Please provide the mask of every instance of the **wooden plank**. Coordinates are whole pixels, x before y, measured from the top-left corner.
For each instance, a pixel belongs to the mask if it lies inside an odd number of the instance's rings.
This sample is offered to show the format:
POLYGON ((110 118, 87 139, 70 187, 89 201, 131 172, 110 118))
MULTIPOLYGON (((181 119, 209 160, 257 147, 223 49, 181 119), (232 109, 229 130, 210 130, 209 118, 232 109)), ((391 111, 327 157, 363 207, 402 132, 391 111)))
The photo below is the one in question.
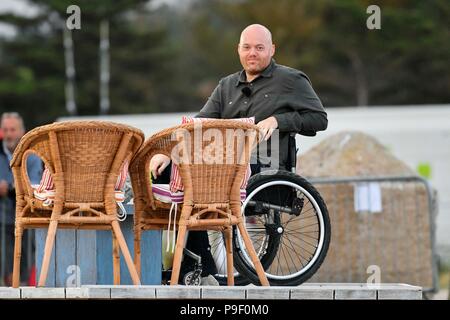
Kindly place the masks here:
POLYGON ((78 230, 76 234, 76 258, 77 264, 80 269, 81 285, 89 284, 93 285, 97 283, 97 263, 96 259, 97 253, 97 246, 96 231, 92 230, 78 230))
POLYGON ((39 288, 33 287, 21 287, 22 297, 22 299, 65 299, 65 288, 57 288, 37 287, 39 288))
POLYGON ((334 299, 337 300, 377 300, 377 290, 372 287, 368 287, 364 284, 358 285, 353 285, 337 285, 333 287, 334 291, 334 299))
MULTIPOLYGON (((113 284, 112 243, 111 231, 107 230, 80 230, 76 231, 70 230, 58 230, 55 242, 55 247, 51 259, 46 287, 62 286, 68 286, 80 284, 113 284), (70 284, 66 283, 69 279, 70 284)), ((143 233, 141 244, 142 245, 141 266, 142 276, 141 283, 145 285, 160 285, 162 280, 161 267, 162 256, 161 247, 161 231, 147 231, 143 233)), ((37 278, 40 272, 47 230, 39 228, 36 232, 36 256, 37 278)), ((132 214, 120 225, 132 257, 134 246, 133 221, 132 214)), ((121 285, 133 284, 128 269, 121 253, 121 285)))
POLYGON ((156 289, 156 298, 159 299, 201 299, 201 288, 192 286, 162 286, 157 288, 156 289))
POLYGON ((110 299, 111 297, 111 291, 110 287, 106 288, 88 287, 82 286, 84 287, 66 288, 66 299, 110 299))
POLYGON ((423 295, 422 289, 421 287, 404 284, 381 284, 378 289, 378 299, 381 300, 423 300, 423 295))
POLYGON ((381 300, 422 300, 423 296, 422 294, 422 290, 404 290, 390 289, 388 290, 378 290, 378 299, 381 300))
POLYGON ((112 250, 112 245, 111 230, 100 230, 96 232, 97 254, 96 258, 97 272, 97 284, 104 285, 113 285, 113 273, 112 250))
MULTIPOLYGON (((133 221, 132 216, 128 216, 125 221, 120 222, 120 226, 129 250, 132 257, 134 256, 134 242, 133 225, 133 221)), ((127 266, 122 252, 120 249, 120 269, 121 285, 132 285, 133 283, 127 266)))
POLYGON ((77 286, 79 267, 76 263, 76 230, 72 229, 61 229, 57 231, 55 246, 55 263, 56 287, 77 286))
POLYGON ((21 297, 21 292, 20 288, 4 287, 0 287, 0 299, 20 299, 21 297))
MULTIPOLYGON (((35 253, 36 257, 36 281, 38 281, 42 264, 43 256, 47 233, 47 229, 36 229, 35 235, 36 243, 36 249, 35 253)), ((56 287, 55 260, 55 250, 53 250, 50 261, 48 273, 46 281, 46 287, 56 287)), ((55 246, 57 240, 55 238, 55 246)))
MULTIPOLYGON (((108 230, 109 231, 97 231, 97 284, 108 284, 112 285, 114 281, 113 280, 112 241, 112 232, 108 230)), ((125 285, 131 285, 132 283, 131 277, 122 254, 120 251, 120 284, 125 285)), ((129 243, 133 244, 134 239, 131 230, 128 230, 130 218, 125 221, 120 223, 121 228, 128 247, 133 258, 133 252, 132 248, 129 243)))
POLYGON ((328 288, 317 286, 305 285, 301 285, 301 286, 291 289, 290 298, 292 300, 333 300, 334 296, 334 291, 332 288, 328 288))
POLYGON ((246 287, 225 287, 205 286, 201 286, 201 299, 222 299, 220 300, 229 299, 242 299, 242 300, 246 299, 246 287))
MULTIPOLYGON (((161 250, 162 242, 162 232, 159 230, 154 230, 150 231, 145 231, 142 233, 141 246, 141 280, 142 284, 149 285, 160 285, 162 281, 162 248, 161 250)), ((128 240, 130 251, 134 252, 134 242, 129 243, 128 240)), ((132 216, 127 218, 128 219, 132 219, 132 216)))
POLYGON ((65 291, 65 295, 66 299, 88 299, 89 297, 89 292, 87 288, 77 287, 67 287, 65 291))
POLYGON ((111 299, 156 299, 156 288, 153 286, 112 286, 111 289, 111 299))
MULTIPOLYGON (((152 230, 150 231, 143 231, 141 237, 141 283, 144 285, 161 285, 162 279, 162 230, 152 230)), ((120 224, 127 242, 128 247, 133 258, 134 256, 134 233, 133 229, 134 205, 130 204, 125 204, 124 206, 128 214, 126 220, 120 224)), ((130 284, 132 284, 131 279, 130 280, 130 284)))
MULTIPOLYGON (((416 300, 422 298, 422 288, 403 284, 380 284, 377 289, 365 284, 308 284, 295 287, 256 287, 252 286, 240 287, 186 286, 139 286, 123 285, 119 286, 103 285, 84 286, 76 288, 51 288, 20 287, 23 299, 71 299, 179 299, 213 299, 217 300, 236 299, 282 299, 286 300, 291 299, 332 299, 334 294, 334 299, 376 299, 377 295, 379 299, 407 299, 416 300)), ((0 298, 11 298, 16 299, 20 298, 19 289, 7 288, 0 288, 0 298)))
MULTIPOLYGON (((161 269, 162 267, 161 244, 161 231, 146 231, 142 233, 141 246, 141 283, 144 285, 161 285, 162 275, 161 269)), ((111 231, 97 231, 97 284, 113 284, 112 267, 112 242, 111 231)), ((133 216, 129 215, 120 225, 129 250, 132 257, 134 256, 134 244, 133 221, 133 216)), ((132 281, 122 253, 121 254, 120 268, 121 270, 121 285, 133 285, 132 281)))
POLYGON ((289 300, 290 298, 290 288, 288 287, 247 287, 247 299, 261 299, 265 300, 272 299, 289 300))

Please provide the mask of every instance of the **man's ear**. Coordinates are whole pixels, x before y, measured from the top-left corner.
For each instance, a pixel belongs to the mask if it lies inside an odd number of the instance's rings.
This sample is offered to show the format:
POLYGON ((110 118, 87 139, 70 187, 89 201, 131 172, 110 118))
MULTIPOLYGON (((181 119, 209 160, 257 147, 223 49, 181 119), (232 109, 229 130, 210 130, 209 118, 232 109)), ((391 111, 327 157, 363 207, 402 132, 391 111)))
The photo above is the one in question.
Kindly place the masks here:
POLYGON ((276 48, 274 43, 273 45, 272 43, 272 48, 271 57, 273 57, 275 53, 276 48))

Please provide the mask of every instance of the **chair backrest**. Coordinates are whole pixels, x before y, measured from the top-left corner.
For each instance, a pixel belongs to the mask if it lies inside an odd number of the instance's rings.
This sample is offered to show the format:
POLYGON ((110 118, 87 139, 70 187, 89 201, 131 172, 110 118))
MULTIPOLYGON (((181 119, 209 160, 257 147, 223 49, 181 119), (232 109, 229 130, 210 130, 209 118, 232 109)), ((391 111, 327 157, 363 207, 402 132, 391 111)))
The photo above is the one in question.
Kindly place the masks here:
POLYGON ((11 165, 16 180, 16 190, 26 193, 31 197, 33 192, 29 183, 26 171, 26 160, 29 154, 33 153, 39 156, 53 175, 56 192, 55 199, 69 203, 96 203, 108 200, 113 201, 114 193, 114 185, 119 174, 121 165, 127 160, 131 162, 131 158, 135 155, 143 142, 144 136, 140 130, 126 125, 103 121, 70 121, 66 122, 60 122, 36 128, 24 135, 14 153, 11 165))
POLYGON ((141 199, 149 206, 153 205, 150 180, 149 164, 153 155, 160 153, 168 156, 178 165, 184 188, 184 203, 188 201, 194 204, 228 203, 232 201, 240 202, 240 192, 239 188, 243 179, 249 163, 252 150, 258 140, 258 135, 257 127, 251 124, 230 120, 220 120, 185 124, 164 130, 146 140, 130 167, 136 206, 141 199))

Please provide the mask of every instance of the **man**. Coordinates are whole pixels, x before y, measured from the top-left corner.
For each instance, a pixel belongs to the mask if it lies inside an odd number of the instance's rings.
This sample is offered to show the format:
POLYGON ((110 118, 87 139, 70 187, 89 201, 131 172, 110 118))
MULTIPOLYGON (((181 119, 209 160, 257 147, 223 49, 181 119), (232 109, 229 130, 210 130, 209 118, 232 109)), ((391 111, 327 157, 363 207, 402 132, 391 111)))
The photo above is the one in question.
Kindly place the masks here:
MULTIPOLYGON (((5 255, 5 259, 3 267, 5 271, 5 276, 4 281, 7 286, 11 285, 13 267, 14 237, 15 209, 15 190, 12 172, 9 164, 13 153, 25 131, 23 120, 18 113, 4 113, 1 118, 0 128, 4 136, 0 141, 0 222, 1 230, 5 232, 5 241, 4 245, 5 255)), ((28 175, 32 184, 38 184, 42 174, 42 165, 40 159, 33 155, 28 158, 27 165, 28 175)), ((24 249, 27 249, 26 243, 24 243, 24 249)))
MULTIPOLYGON (((277 129, 279 140, 271 143, 274 147, 278 143, 279 148, 271 152, 278 152, 278 168, 290 171, 289 152, 289 140, 291 132, 307 135, 314 135, 318 131, 325 130, 328 124, 327 115, 320 100, 312 88, 309 78, 302 72, 276 63, 273 59, 275 52, 275 46, 272 42, 271 32, 265 26, 254 24, 247 27, 242 31, 238 48, 238 53, 243 70, 221 79, 219 83, 206 103, 197 116, 204 118, 222 118, 226 119, 248 117, 255 117, 255 121, 262 133, 264 140, 268 140, 277 129)), ((206 270, 213 274, 216 267, 209 264, 212 260, 206 232, 190 232, 187 247, 191 247, 194 252, 201 255, 206 270)), ((154 177, 161 175, 171 160, 164 155, 157 155, 151 161, 150 168, 154 177)), ((259 172, 261 166, 259 163, 256 168, 259 172)))

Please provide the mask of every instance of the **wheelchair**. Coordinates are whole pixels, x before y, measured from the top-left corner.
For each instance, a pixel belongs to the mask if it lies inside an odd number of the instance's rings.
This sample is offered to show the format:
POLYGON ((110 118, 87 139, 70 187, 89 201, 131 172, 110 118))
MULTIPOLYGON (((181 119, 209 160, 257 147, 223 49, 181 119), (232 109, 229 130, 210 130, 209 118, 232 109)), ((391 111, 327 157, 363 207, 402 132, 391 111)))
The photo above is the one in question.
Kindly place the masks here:
MULTIPOLYGON (((249 179, 247 187, 247 196, 242 206, 246 221, 246 227, 252 239, 253 244, 263 266, 270 284, 276 286, 296 286, 308 280, 319 268, 324 260, 328 250, 331 236, 331 228, 327 206, 319 193, 310 182, 295 173, 297 151, 294 132, 290 134, 289 141, 289 161, 291 172, 284 170, 263 171, 254 175, 249 179)), ((244 244, 236 227, 233 236, 235 279, 235 285, 259 284, 258 278, 244 244)), ((215 277, 222 286, 227 284, 224 240, 220 232, 210 231, 208 233, 212 253, 219 271, 215 277)))

